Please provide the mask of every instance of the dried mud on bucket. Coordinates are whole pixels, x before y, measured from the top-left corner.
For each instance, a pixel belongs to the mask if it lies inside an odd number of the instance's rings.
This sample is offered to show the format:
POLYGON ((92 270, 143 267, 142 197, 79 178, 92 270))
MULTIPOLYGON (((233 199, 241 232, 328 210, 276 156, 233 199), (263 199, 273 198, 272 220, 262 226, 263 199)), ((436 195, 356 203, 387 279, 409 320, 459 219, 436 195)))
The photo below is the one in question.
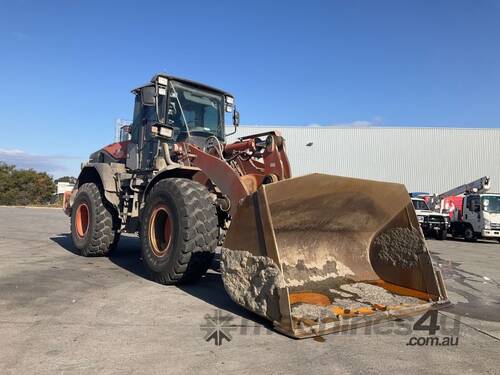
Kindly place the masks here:
POLYGON ((354 283, 346 284, 334 289, 330 289, 330 293, 337 296, 333 299, 329 305, 323 306, 312 304, 306 302, 293 304, 291 308, 292 318, 299 322, 304 321, 304 322, 311 321, 315 323, 323 323, 331 321, 347 319, 352 317, 370 314, 379 311, 383 311, 403 306, 409 306, 423 303, 425 302, 416 297, 404 296, 393 293, 380 286, 374 285, 367 283, 358 282, 354 283))
MULTIPOLYGON (((291 314, 293 319, 300 324, 308 325, 345 319, 378 311, 419 304, 427 302, 415 297, 405 296, 393 293, 380 286, 362 282, 350 282, 346 279, 342 285, 335 284, 325 293, 320 292, 302 291, 290 292, 291 314)), ((255 256, 246 251, 240 251, 223 248, 221 259, 221 271, 225 289, 232 299, 240 305, 272 321, 280 321, 281 313, 279 309, 279 290, 287 286, 279 267, 271 258, 263 256, 255 256)))
POLYGON ((281 272, 278 266, 271 258, 263 256, 255 256, 246 251, 236 251, 223 248, 221 256, 221 273, 225 289, 233 301, 246 308, 270 320, 276 320, 280 318, 278 295, 279 289, 286 286, 281 272))

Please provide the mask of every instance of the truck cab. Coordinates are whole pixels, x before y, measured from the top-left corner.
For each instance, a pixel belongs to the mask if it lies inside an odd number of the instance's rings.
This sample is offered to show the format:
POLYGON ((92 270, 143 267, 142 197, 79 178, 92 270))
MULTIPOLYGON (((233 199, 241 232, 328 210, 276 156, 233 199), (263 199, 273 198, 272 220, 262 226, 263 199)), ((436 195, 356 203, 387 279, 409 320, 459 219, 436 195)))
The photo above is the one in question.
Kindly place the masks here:
POLYGON ((455 237, 464 237, 466 240, 471 241, 480 238, 500 240, 500 194, 487 193, 489 194, 468 194, 463 197, 462 206, 462 210, 455 210, 452 219, 451 225, 452 235, 455 237))
POLYGON ((434 236, 436 239, 443 240, 447 238, 448 231, 449 225, 449 219, 448 215, 441 214, 436 212, 432 211, 427 204, 424 199, 420 198, 412 197, 411 199, 416 212, 419 223, 423 232, 427 236, 434 236))

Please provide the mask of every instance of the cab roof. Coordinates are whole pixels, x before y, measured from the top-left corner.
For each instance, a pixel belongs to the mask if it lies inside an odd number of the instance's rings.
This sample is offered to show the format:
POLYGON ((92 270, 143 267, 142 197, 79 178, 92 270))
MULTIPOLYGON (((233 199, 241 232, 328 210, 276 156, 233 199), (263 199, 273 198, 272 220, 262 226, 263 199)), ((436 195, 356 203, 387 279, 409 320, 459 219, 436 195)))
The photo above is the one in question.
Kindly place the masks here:
POLYGON ((223 95, 231 96, 232 97, 233 95, 227 92, 211 86, 202 83, 171 75, 162 72, 154 75, 151 79, 149 83, 146 84, 133 89, 132 92, 135 93, 142 88, 148 86, 152 85, 160 76, 165 78, 169 80, 173 80, 182 83, 199 88, 200 89, 211 91, 219 93, 223 95))

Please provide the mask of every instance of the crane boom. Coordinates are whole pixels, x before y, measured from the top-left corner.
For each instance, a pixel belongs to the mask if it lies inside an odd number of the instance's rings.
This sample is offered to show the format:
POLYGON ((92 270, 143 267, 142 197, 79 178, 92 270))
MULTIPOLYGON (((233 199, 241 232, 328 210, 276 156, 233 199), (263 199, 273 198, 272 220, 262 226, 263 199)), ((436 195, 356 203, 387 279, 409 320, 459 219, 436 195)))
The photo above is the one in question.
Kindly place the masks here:
POLYGON ((438 194, 439 201, 447 197, 454 196, 458 195, 472 192, 483 193, 490 189, 490 184, 489 186, 490 179, 487 175, 476 180, 460 186, 454 188, 439 195, 438 194))

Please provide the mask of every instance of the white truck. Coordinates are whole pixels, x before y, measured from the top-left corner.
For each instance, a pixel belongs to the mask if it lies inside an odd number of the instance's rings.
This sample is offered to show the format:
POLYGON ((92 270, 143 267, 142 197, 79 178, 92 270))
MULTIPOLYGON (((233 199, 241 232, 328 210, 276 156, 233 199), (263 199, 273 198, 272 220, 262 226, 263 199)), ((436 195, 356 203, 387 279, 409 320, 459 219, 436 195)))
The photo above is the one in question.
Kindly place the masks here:
POLYGON ((487 175, 473 181, 454 188, 437 196, 435 201, 439 203, 441 213, 447 213, 450 217, 450 230, 451 234, 454 238, 461 237, 468 241, 473 241, 479 238, 492 239, 496 239, 500 241, 500 194, 494 193, 489 193, 490 187, 490 179, 487 175))
POLYGON ((492 193, 486 193, 482 194, 474 193, 464 195, 461 206, 457 204, 452 216, 451 225, 451 233, 453 237, 462 237, 468 241, 473 241, 479 238, 492 239, 500 240, 500 194, 492 193))
POLYGON ((446 240, 450 223, 450 220, 448 215, 435 212, 430 209, 424 199, 413 197, 411 199, 416 212, 417 218, 424 234, 424 235, 429 236, 431 235, 440 240, 446 240))

